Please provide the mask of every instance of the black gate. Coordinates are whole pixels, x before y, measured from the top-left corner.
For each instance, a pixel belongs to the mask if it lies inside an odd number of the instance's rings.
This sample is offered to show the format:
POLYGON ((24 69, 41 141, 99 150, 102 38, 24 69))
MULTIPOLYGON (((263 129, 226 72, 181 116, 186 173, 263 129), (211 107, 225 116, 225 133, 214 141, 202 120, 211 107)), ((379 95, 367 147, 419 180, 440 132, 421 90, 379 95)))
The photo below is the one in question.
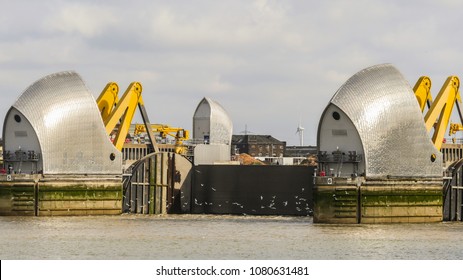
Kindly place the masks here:
POLYGON ((254 166, 232 165, 203 165, 194 167, 194 176, 191 194, 191 212, 195 214, 237 214, 260 215, 311 215, 313 210, 313 198, 312 193, 314 168, 307 166, 254 166))

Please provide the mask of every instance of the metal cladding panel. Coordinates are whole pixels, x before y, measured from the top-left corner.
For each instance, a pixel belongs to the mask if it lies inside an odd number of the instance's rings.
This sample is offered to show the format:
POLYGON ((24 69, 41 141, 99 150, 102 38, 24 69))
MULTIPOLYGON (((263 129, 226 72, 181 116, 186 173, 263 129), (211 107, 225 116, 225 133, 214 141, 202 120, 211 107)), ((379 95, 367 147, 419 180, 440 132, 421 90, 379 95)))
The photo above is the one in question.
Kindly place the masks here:
POLYGON ((233 125, 230 117, 223 107, 215 101, 209 98, 204 98, 197 107, 194 118, 202 118, 206 117, 199 114, 209 111, 205 110, 197 110, 202 106, 210 106, 210 143, 217 144, 226 144, 230 145, 233 131, 233 125))
POLYGON ((41 148, 44 174, 122 174, 122 159, 121 152, 116 149, 110 141, 105 131, 104 125, 97 107, 95 99, 89 91, 80 76, 74 72, 61 72, 44 77, 26 89, 13 106, 27 118, 36 132, 41 148), (115 160, 110 159, 111 154, 115 154, 115 160))
POLYGON ((209 164, 213 164, 221 162, 230 162, 230 145, 220 144, 200 144, 195 146, 194 151, 194 164, 197 165, 209 164))
POLYGON ((398 70, 390 64, 382 64, 365 69, 352 76, 335 94, 330 103, 339 107, 351 120, 357 129, 364 148, 364 152, 367 177, 382 177, 386 176, 411 177, 442 177, 442 156, 432 143, 424 125, 424 120, 411 87, 398 70), (437 155, 437 159, 432 163, 431 154, 437 155))

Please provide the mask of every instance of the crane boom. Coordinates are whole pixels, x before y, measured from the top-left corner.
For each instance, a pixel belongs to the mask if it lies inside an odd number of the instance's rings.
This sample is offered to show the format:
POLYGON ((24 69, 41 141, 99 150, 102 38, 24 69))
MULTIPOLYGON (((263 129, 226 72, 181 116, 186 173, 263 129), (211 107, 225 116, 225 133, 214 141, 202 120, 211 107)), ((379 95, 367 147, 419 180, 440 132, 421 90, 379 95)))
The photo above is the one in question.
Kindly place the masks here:
POLYGON ((103 120, 105 122, 118 102, 119 100, 118 95, 119 89, 118 85, 114 82, 109 82, 103 90, 97 100, 97 104, 103 120))
POLYGON ((447 129, 454 105, 456 103, 458 112, 462 121, 459 103, 461 103, 461 99, 459 89, 460 82, 458 76, 449 76, 433 102, 430 92, 431 80, 427 77, 423 76, 418 81, 414 88, 415 94, 421 109, 423 113, 425 104, 428 103, 429 109, 426 113, 424 118, 427 131, 430 132, 433 127, 434 131, 432 137, 432 141, 437 149, 440 150, 444 137, 445 132, 447 129))
MULTIPOLYGON (((187 140, 189 137, 189 131, 182 128, 174 127, 172 127, 168 125, 162 124, 151 124, 151 128, 153 132, 157 132, 160 133, 161 137, 164 138, 168 135, 172 136, 172 137, 181 139, 182 140, 187 140)), ((139 134, 145 132, 146 132, 146 128, 144 124, 136 124, 134 130, 134 134, 139 134)))
MULTIPOLYGON (((118 95, 118 87, 116 83, 110 82, 105 88, 97 99, 97 104, 100 110, 107 134, 110 135, 115 129, 118 124, 119 124, 113 143, 117 149, 121 151, 130 127, 130 125, 137 107, 139 108, 143 121, 147 126, 150 122, 145 108, 141 93, 142 93, 142 85, 138 82, 132 82, 119 100, 118 95)), ((159 152, 152 130, 147 132, 151 143, 151 149, 155 152, 159 152)))
MULTIPOLYGON (((160 134, 161 138, 165 139, 168 135, 175 138, 175 152, 179 154, 184 154, 187 152, 185 147, 183 145, 183 141, 189 139, 189 131, 182 128, 174 127, 162 124, 151 124, 150 126, 152 131, 160 134)), ((135 124, 134 134, 137 135, 141 133, 147 132, 145 124, 135 124)))
POLYGON ((413 89, 414 92, 420 107, 420 108, 423 113, 426 105, 430 108, 432 101, 432 97, 430 89, 431 89, 431 82, 430 78, 426 76, 421 76, 418 80, 413 89))

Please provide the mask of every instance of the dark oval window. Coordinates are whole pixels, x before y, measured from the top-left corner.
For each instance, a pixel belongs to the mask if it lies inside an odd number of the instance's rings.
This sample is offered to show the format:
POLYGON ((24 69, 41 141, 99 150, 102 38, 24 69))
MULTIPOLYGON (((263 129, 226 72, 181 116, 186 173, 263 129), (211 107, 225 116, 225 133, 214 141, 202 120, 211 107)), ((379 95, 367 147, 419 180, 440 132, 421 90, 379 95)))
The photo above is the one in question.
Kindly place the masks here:
POLYGON ((336 120, 339 120, 341 116, 340 115, 339 113, 335 111, 335 112, 332 113, 332 117, 336 120))
POLYGON ((15 114, 14 117, 15 121, 19 123, 21 122, 21 117, 19 115, 15 114))
POLYGON ((436 158, 437 158, 436 154, 433 153, 431 156, 431 162, 435 162, 436 158))
POLYGON ((110 156, 110 160, 113 161, 114 161, 116 157, 114 153, 111 153, 110 156))

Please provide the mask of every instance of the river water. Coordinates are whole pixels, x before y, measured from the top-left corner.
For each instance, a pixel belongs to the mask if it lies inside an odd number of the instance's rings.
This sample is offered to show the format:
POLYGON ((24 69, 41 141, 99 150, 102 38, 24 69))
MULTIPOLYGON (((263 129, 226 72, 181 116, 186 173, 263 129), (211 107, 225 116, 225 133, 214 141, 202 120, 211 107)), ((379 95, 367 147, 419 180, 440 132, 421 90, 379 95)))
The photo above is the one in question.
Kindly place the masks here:
POLYGON ((146 260, 189 259, 244 259, 248 260, 255 259, 338 260, 402 260, 463 259, 463 223, 458 222, 423 224, 340 225, 314 224, 311 217, 250 216, 207 215, 175 215, 161 216, 121 215, 117 216, 50 217, 0 217, 0 259, 71 259, 146 260))

